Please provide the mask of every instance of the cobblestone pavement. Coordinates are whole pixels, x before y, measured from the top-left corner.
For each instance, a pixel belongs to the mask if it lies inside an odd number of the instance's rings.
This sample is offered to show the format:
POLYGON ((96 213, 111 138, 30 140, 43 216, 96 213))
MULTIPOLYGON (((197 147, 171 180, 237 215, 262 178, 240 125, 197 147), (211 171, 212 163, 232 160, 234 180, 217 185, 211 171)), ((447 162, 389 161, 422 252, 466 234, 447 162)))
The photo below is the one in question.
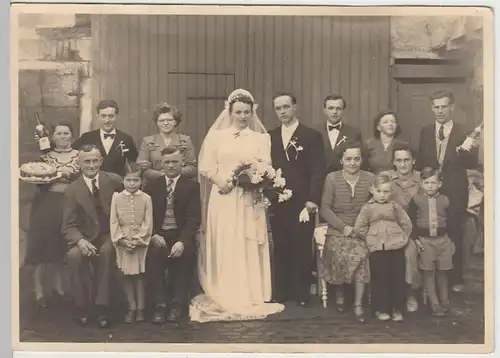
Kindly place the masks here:
POLYGON ((445 318, 433 318, 423 309, 417 313, 407 315, 404 323, 379 322, 370 317, 365 324, 358 324, 351 313, 338 314, 333 308, 322 308, 318 299, 310 308, 303 309, 292 304, 288 306, 283 313, 260 321, 206 323, 202 324, 190 323, 176 326, 172 325, 157 326, 147 323, 128 325, 119 323, 107 329, 100 329, 92 325, 81 327, 71 320, 71 310, 60 305, 38 312, 34 310, 34 300, 31 293, 21 294, 20 338, 22 342, 98 342, 185 343, 346 343, 350 344, 363 343, 401 343, 450 344, 457 343, 482 344, 484 340, 484 296, 482 292, 482 271, 478 269, 475 274, 469 274, 467 280, 467 292, 452 297, 452 314, 445 318))

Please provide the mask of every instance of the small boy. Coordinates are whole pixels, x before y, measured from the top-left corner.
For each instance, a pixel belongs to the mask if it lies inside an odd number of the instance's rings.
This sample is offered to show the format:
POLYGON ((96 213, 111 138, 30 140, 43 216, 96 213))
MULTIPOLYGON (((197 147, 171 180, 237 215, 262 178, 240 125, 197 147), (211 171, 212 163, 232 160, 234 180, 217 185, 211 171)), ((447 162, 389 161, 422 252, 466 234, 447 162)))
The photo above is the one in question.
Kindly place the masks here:
POLYGON ((409 207, 408 212, 413 224, 412 237, 419 251, 419 267, 423 274, 423 284, 426 289, 428 298, 431 304, 432 314, 441 317, 446 315, 449 311, 448 284, 448 271, 453 268, 452 258, 456 248, 448 235, 449 219, 449 201, 447 197, 439 193, 442 183, 439 171, 433 168, 425 167, 421 172, 421 182, 422 192, 417 193, 411 201, 409 207), (439 297, 436 293, 436 281, 439 297))

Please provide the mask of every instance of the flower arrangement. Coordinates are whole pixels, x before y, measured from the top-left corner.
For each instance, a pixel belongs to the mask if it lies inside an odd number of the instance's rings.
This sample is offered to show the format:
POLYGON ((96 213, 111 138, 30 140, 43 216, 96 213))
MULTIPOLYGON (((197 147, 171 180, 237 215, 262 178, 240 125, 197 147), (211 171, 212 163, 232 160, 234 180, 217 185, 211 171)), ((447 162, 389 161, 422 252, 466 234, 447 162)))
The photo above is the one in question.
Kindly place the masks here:
POLYGON ((284 202, 288 200, 292 197, 292 191, 286 188, 286 181, 282 174, 281 169, 275 170, 271 165, 260 159, 253 160, 244 162, 239 164, 230 175, 229 180, 234 186, 238 186, 242 188, 244 192, 252 195, 254 199, 254 204, 263 203, 267 207, 273 202, 284 202))

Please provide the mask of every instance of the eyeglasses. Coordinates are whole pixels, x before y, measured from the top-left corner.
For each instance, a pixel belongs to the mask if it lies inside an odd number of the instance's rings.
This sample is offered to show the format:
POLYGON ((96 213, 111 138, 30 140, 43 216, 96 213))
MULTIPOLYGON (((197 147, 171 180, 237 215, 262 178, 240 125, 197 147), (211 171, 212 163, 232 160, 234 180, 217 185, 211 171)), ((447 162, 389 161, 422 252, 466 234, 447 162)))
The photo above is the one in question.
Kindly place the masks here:
POLYGON ((172 118, 173 119, 165 119, 157 120, 157 123, 167 123, 176 122, 176 120, 172 118))

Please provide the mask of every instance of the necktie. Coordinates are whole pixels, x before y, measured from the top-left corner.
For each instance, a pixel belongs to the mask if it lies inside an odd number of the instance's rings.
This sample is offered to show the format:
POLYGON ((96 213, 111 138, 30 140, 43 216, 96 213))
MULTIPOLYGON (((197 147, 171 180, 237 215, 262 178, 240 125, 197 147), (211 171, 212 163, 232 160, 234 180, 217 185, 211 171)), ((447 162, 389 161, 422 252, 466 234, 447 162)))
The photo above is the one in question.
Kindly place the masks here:
POLYGON ((112 134, 104 133, 104 139, 110 138, 113 139, 115 138, 115 134, 112 134))
POLYGON ((331 130, 336 129, 340 131, 341 123, 341 122, 338 123, 334 125, 330 125, 329 123, 328 127, 328 131, 333 131, 331 130))
POLYGON ((170 199, 171 199, 173 192, 173 179, 170 179, 170 177, 167 181, 167 198, 170 199))
POLYGON ((240 134, 239 130, 238 132, 235 132, 234 135, 235 139, 239 138, 240 134))
POLYGON ((445 126, 441 125, 438 132, 438 137, 440 141, 443 141, 445 139, 444 132, 444 127, 445 126))
POLYGON ((99 198, 99 189, 96 184, 96 180, 95 178, 91 180, 92 189, 92 193, 94 197, 95 198, 99 198))

